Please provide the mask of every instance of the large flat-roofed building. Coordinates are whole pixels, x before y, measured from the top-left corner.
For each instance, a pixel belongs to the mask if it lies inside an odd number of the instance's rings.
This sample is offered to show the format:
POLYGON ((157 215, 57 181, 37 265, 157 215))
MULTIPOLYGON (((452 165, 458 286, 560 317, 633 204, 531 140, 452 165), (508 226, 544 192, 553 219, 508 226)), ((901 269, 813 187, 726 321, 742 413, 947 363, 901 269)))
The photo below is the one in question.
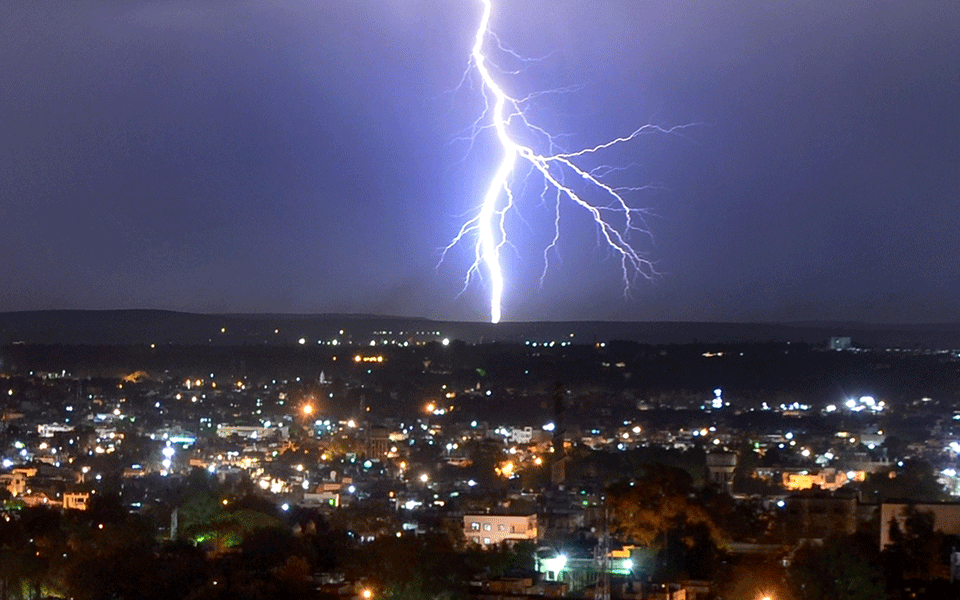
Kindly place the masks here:
POLYGON ((858 505, 857 496, 850 494, 830 494, 820 491, 808 492, 791 495, 787 500, 786 521, 790 535, 798 539, 821 539, 836 535, 849 535, 855 533, 857 526, 858 505))
POLYGON ((536 514, 518 516, 486 514, 482 515, 464 515, 464 535, 466 541, 486 546, 499 544, 506 542, 510 543, 523 540, 536 540, 538 536, 537 519, 536 514))
POLYGON ((236 435, 242 438, 253 440, 261 440, 276 437, 282 440, 289 439, 289 428, 284 426, 266 427, 262 426, 230 425, 218 424, 216 428, 216 432, 219 437, 226 438, 236 435))

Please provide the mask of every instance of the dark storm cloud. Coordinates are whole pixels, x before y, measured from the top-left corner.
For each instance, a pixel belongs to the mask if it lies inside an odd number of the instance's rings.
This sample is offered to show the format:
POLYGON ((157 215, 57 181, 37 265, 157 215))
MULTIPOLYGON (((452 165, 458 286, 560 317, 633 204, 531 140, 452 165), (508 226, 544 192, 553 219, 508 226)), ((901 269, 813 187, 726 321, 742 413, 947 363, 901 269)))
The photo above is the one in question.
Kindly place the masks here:
MULTIPOLYGON (((478 197, 494 156, 484 143, 464 158, 466 146, 451 141, 481 105, 470 86, 456 91, 479 10, 471 0, 320 2, 224 1, 116 2, 5 3, 0 26, 0 277, 5 290, 0 309, 153 307, 215 311, 368 311, 481 320, 486 312, 482 284, 456 297, 470 252, 457 250, 435 271, 438 254, 478 197)), ((664 276, 623 300, 615 261, 595 246, 595 235, 569 208, 564 211, 565 242, 542 289, 538 287, 543 236, 536 206, 526 207, 508 282, 505 315, 511 319, 601 318, 759 320, 846 319, 905 321, 952 320, 960 289, 960 110, 960 5, 953 1, 879 2, 534 2, 501 2, 494 19, 503 40, 530 57, 555 53, 509 83, 523 93, 548 86, 583 86, 537 114, 575 145, 595 144, 648 120, 667 125, 698 122, 687 138, 648 138, 608 157, 616 163, 640 165, 628 177, 661 184, 662 191, 636 196, 637 203, 652 207, 655 244, 647 246, 664 276)))

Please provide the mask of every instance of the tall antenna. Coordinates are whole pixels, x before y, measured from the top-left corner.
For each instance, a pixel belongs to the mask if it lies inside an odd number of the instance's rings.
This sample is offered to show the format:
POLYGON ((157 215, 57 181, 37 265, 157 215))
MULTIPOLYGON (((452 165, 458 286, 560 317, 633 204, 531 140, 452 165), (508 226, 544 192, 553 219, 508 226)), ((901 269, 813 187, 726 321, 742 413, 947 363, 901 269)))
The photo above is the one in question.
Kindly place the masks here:
POLYGON ((597 545, 595 551, 595 562, 598 573, 595 589, 594 600, 610 600, 610 546, 608 522, 608 515, 609 509, 605 506, 603 510, 603 515, 600 533, 597 545))
POLYGON ((565 482, 566 476, 565 470, 566 466, 566 461, 564 444, 565 424, 565 387, 562 381, 555 382, 553 399, 554 409, 554 428, 552 442, 553 455, 551 467, 551 483, 555 486, 560 486, 565 482))

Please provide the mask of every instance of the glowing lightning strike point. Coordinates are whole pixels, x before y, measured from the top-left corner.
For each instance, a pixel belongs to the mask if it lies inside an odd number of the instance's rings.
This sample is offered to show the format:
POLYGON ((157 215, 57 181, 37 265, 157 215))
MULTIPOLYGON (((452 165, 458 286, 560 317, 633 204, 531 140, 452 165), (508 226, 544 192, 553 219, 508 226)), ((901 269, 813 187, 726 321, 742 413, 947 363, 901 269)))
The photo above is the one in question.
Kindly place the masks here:
MULTIPOLYGON (((630 232, 648 233, 636 223, 643 223, 643 213, 626 202, 622 192, 644 189, 614 187, 603 181, 602 176, 619 169, 604 167, 588 170, 577 165, 576 159, 631 141, 641 134, 654 132, 673 133, 690 125, 685 125, 667 129, 647 124, 623 137, 577 151, 542 155, 511 137, 510 126, 517 123, 528 133, 546 140, 549 148, 555 148, 554 138, 528 120, 524 112, 525 104, 537 94, 518 99, 509 96, 491 74, 483 45, 488 37, 497 38, 489 29, 492 11, 492 0, 480 0, 483 10, 471 53, 471 64, 480 75, 487 108, 473 126, 471 139, 482 129, 493 127, 503 153, 499 166, 484 195, 479 213, 462 226, 457 235, 443 250, 444 254, 469 234, 476 234, 475 258, 465 278, 464 287, 484 268, 490 277, 490 321, 495 324, 501 320, 504 279, 500 262, 500 250, 507 242, 505 222, 507 212, 514 207, 514 196, 510 187, 510 180, 519 159, 541 175, 544 181, 543 198, 551 189, 557 193, 553 240, 544 252, 546 272, 548 252, 557 245, 559 237, 559 206, 563 196, 589 213, 597 227, 599 240, 620 256, 625 292, 629 290, 636 276, 651 277, 657 274, 652 263, 630 245, 630 232), (592 203, 564 180, 566 175, 605 198, 606 203, 592 203), (622 222, 610 219, 619 214, 622 222), (491 122, 482 125, 488 115, 491 122), (501 203, 501 196, 506 196, 506 203, 501 203)), ((505 48, 497 39, 497 47, 516 58, 521 58, 505 48)))

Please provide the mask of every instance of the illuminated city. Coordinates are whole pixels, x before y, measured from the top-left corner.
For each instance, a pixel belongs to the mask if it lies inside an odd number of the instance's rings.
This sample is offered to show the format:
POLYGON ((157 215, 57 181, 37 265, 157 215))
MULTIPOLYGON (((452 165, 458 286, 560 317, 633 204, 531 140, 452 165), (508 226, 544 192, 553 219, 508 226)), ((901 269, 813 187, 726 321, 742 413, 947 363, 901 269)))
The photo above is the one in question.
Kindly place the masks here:
POLYGON ((0 600, 960 600, 960 168, 960 4, 954 0, 770 3, 671 1, 497 0, 349 1, 81 0, 5 3, 0 20, 0 349, 0 600))

